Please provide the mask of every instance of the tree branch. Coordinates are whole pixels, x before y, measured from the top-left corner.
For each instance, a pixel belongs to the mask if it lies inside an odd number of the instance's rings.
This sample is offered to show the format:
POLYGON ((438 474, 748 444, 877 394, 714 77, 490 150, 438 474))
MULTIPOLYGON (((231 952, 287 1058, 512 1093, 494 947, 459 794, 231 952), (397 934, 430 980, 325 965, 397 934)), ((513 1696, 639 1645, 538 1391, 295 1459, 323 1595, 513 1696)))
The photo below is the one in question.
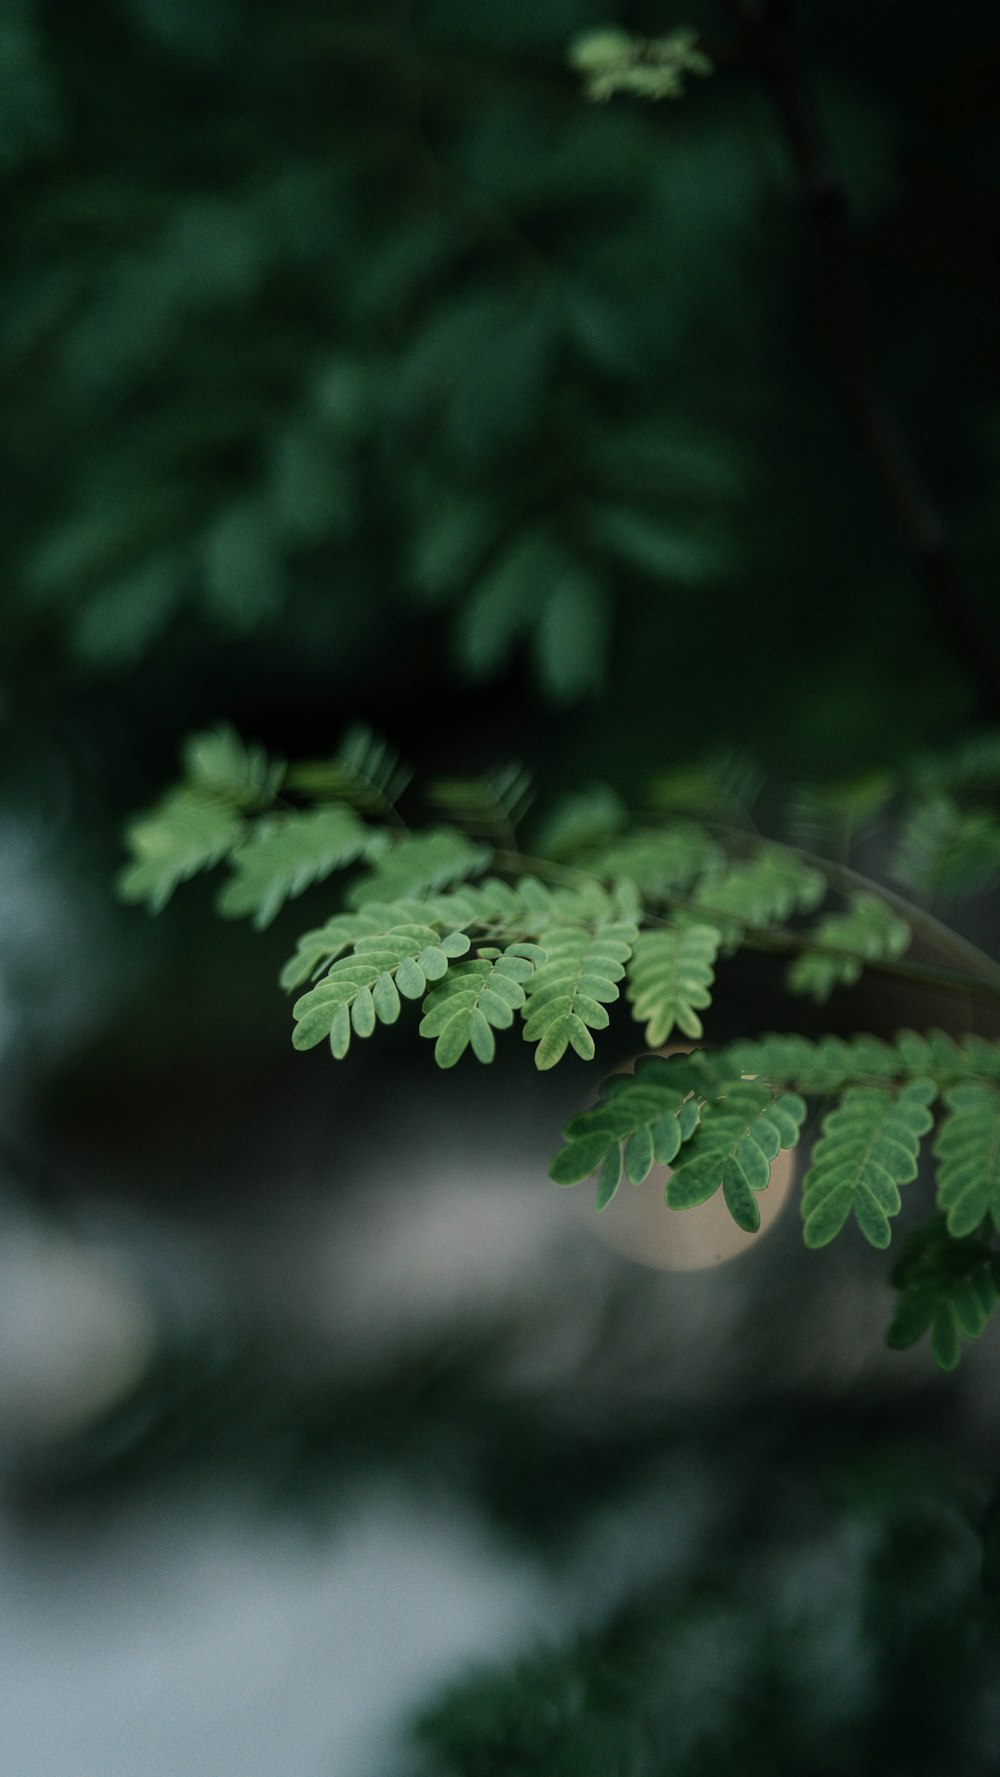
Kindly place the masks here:
POLYGON ((798 175, 816 249, 821 329, 848 408, 886 500, 895 513, 906 546, 924 586, 929 608, 938 630, 975 685, 983 716, 1000 720, 1000 661, 996 634, 968 588, 940 513, 891 411, 874 357, 860 255, 845 188, 833 163, 812 94, 797 35, 792 0, 765 0, 757 7, 748 0, 724 0, 742 33, 745 55, 770 89, 798 175))
MULTIPOLYGON (((862 964, 864 972, 899 980, 913 986, 997 1005, 1000 1001, 1000 979, 902 959, 864 957, 851 950, 818 942, 809 931, 795 931, 782 927, 749 927, 742 925, 738 948, 794 957, 806 951, 831 958, 849 958, 862 964)), ((605 887, 605 880, 595 873, 516 851, 496 850, 492 861, 501 872, 514 875, 529 874, 570 887, 599 883, 605 887)), ((669 912, 692 912, 692 897, 684 894, 660 893, 647 897, 669 912)), ((698 901, 697 914, 707 922, 728 926, 742 924, 731 912, 719 911, 698 901)), ((898 896, 887 897, 879 886, 875 892, 907 910, 910 917, 921 916, 898 896)), ((644 917, 649 924, 670 923, 645 913, 644 917)), ((828 868, 826 861, 818 861, 823 871, 828 868)))

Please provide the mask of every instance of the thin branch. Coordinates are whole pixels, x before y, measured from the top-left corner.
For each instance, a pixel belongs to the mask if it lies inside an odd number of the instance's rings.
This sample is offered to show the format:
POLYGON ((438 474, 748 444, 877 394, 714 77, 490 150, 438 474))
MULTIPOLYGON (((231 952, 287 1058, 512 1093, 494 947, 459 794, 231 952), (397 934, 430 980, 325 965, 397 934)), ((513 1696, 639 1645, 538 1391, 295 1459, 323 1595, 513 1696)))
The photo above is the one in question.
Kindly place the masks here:
POLYGON ((884 495, 896 515, 905 545, 923 582, 933 620, 976 687, 982 712, 991 719, 1000 718, 1000 656, 995 632, 966 584, 943 520, 889 406, 874 355, 859 251, 845 188, 833 162, 801 54, 791 0, 766 0, 758 7, 749 0, 723 0, 741 30, 747 60, 756 67, 771 93, 797 173, 816 248, 822 331, 849 410, 884 495))
MULTIPOLYGON (((830 887, 844 896, 860 893, 876 895, 911 927, 915 935, 931 948, 948 957, 963 971, 967 971, 1000 993, 1000 963, 926 910, 909 901, 906 897, 843 862, 834 861, 794 845, 767 839, 768 847, 785 853, 816 870, 825 877, 830 887)), ((721 822, 707 821, 703 825, 731 839, 747 839, 742 830, 721 822)))
MULTIPOLYGON (((861 964, 865 973, 873 973, 929 989, 995 1004, 1000 1003, 1000 978, 985 979, 981 976, 900 959, 868 959, 846 948, 819 943, 808 931, 799 932, 773 927, 751 929, 742 926, 739 947, 775 955, 796 955, 805 951, 837 959, 848 958, 861 964)), ((517 851, 496 851, 493 860, 498 869, 510 874, 527 873, 570 887, 601 883, 600 876, 517 851)), ((650 897, 666 910, 691 912, 692 902, 689 896, 661 893, 650 897)), ((742 925, 732 912, 721 912, 698 902, 697 911, 707 922, 725 926, 742 925)), ((897 895, 893 902, 919 916, 919 910, 913 910, 897 895)), ((874 891, 889 899, 879 887, 874 891)))

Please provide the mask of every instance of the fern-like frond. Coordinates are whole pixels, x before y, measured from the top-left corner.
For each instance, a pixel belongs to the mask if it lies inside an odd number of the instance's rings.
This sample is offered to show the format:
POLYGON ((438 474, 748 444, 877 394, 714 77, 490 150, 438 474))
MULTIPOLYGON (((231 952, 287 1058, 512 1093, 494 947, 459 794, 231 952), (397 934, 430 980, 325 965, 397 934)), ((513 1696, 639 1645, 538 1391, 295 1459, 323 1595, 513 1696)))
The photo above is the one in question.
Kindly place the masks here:
POLYGON ((698 1013, 710 1005, 715 961, 723 936, 715 925, 691 924, 644 932, 637 939, 628 973, 628 995, 637 1021, 646 1023, 646 1041, 651 1048, 660 1047, 676 1028, 691 1039, 699 1040, 704 1031, 698 1013))
POLYGON ((903 883, 925 895, 957 898, 993 886, 1000 878, 1000 819, 991 808, 962 808, 948 796, 939 795, 916 805, 905 819, 893 865, 893 874, 903 883))
POLYGON ((699 1057, 678 1055, 641 1057, 633 1074, 614 1075, 602 1084, 600 1104, 572 1118, 565 1129, 565 1141, 550 1165, 550 1176, 558 1185, 571 1186, 600 1171, 596 1208, 603 1209, 615 1194, 624 1169, 629 1182, 637 1185, 644 1181, 654 1163, 671 1165, 682 1145, 698 1126, 699 1112, 698 1091, 706 1088, 699 1057))
POLYGON ((251 916, 256 929, 264 929, 277 916, 286 899, 298 896, 313 884, 362 859, 370 860, 383 854, 389 842, 383 830, 365 825, 349 807, 332 806, 265 817, 231 856, 232 878, 219 893, 218 910, 227 917, 251 916))
POLYGON ((702 1107, 699 1125, 666 1185, 667 1206, 677 1210, 701 1204, 722 1187, 727 1207, 738 1226, 751 1233, 758 1229, 761 1217, 756 1196, 769 1184, 771 1163, 781 1149, 795 1147, 806 1112, 805 1102, 795 1094, 785 1093, 775 1096, 766 1086, 740 1080, 731 1083, 702 1107))
POLYGON ((827 915, 811 929, 817 949, 808 948, 792 963, 786 978, 791 991, 824 1003, 837 987, 853 985, 861 978, 865 963, 898 958, 904 954, 910 942, 910 927, 879 896, 865 892, 851 896, 849 911, 827 915))
POLYGON ((803 1186, 802 1211, 805 1244, 813 1249, 824 1246, 838 1234, 852 1211, 863 1234, 874 1247, 885 1248, 891 1237, 889 1219, 902 1207, 898 1188, 916 1177, 920 1140, 933 1124, 929 1107, 937 1095, 937 1086, 930 1080, 915 1080, 896 1090, 859 1086, 847 1088, 839 1105, 825 1117, 803 1186))
POLYGON ((471 945, 466 933, 454 931, 444 936, 428 925, 402 924, 356 938, 349 954, 342 957, 310 991, 295 1002, 293 1044, 298 1050, 310 1049, 328 1037, 333 1055, 340 1060, 347 1053, 353 1033, 362 1038, 372 1035, 378 1021, 390 1025, 400 1016, 400 998, 421 999, 429 982, 442 980, 452 959, 466 955, 471 945))
POLYGON ((729 1044, 713 1058, 715 1064, 732 1073, 747 1074, 809 1093, 832 1093, 849 1084, 869 1084, 933 1077, 939 1090, 971 1078, 1000 1081, 1000 1044, 969 1036, 959 1044, 945 1033, 934 1029, 924 1034, 903 1030, 890 1043, 864 1033, 846 1040, 832 1035, 814 1041, 796 1034, 776 1034, 729 1044))
POLYGON ((510 763, 476 779, 454 778, 435 780, 427 789, 427 800, 452 824, 471 836, 501 846, 516 844, 516 829, 532 800, 532 775, 517 763, 510 763))
POLYGON ((910 1347, 930 1328, 932 1350, 936 1364, 945 1371, 953 1370, 959 1360, 962 1335, 971 1340, 979 1339, 1000 1302, 1000 1259, 985 1241, 975 1238, 956 1239, 949 1233, 944 1216, 937 1216, 911 1232, 891 1279, 900 1296, 885 1339, 896 1350, 910 1347))
POLYGON ((525 983, 546 959, 546 951, 537 945, 514 943, 501 952, 491 948, 451 968, 443 982, 426 997, 420 1035, 435 1039, 435 1060, 442 1069, 454 1066, 470 1044, 477 1059, 484 1063, 492 1062, 495 1052, 494 1030, 511 1028, 515 1015, 526 1003, 525 983))
POLYGON ((443 931, 465 930, 483 944, 510 943, 534 939, 553 923, 586 925, 616 916, 615 900, 595 884, 586 884, 580 889, 552 891, 535 878, 521 877, 514 886, 493 875, 446 893, 387 902, 365 901, 359 911, 338 914, 320 927, 305 933, 281 975, 282 986, 293 988, 301 985, 342 954, 357 936, 403 924, 423 923, 443 931))
POLYGON ((118 874, 118 894, 127 902, 145 902, 154 913, 162 910, 180 883, 213 866, 238 847, 248 831, 245 817, 269 807, 285 774, 283 763, 270 760, 262 747, 245 744, 235 731, 225 723, 189 737, 182 750, 183 778, 152 810, 130 823, 124 835, 133 860, 118 874))
POLYGON ((609 844, 586 851, 580 859, 580 866, 604 881, 627 879, 633 881, 641 892, 654 896, 670 896, 683 892, 708 871, 719 866, 723 857, 722 849, 703 828, 692 822, 680 822, 662 829, 641 829, 612 840, 609 844))
POLYGON ((940 1209, 947 1214, 948 1233, 955 1238, 971 1235, 989 1215, 995 1228, 1000 1229, 1000 1089, 989 1084, 971 1081, 951 1088, 943 1096, 948 1111, 936 1135, 934 1150, 937 1161, 937 1200, 940 1209))
POLYGON ((545 925, 542 932, 547 961, 527 980, 524 1039, 536 1043, 535 1064, 541 1071, 555 1066, 570 1045, 582 1059, 591 1060, 596 1050, 590 1030, 606 1028, 610 1020, 605 1006, 619 998, 618 982, 624 977, 626 964, 638 933, 635 924, 611 920, 598 923, 593 929, 553 922, 545 925))
POLYGON ((213 729, 190 736, 182 748, 185 783, 195 792, 227 803, 244 812, 258 812, 271 804, 285 777, 285 767, 282 761, 271 760, 260 745, 245 742, 228 723, 221 723, 213 729))
POLYGON ((627 809, 618 794, 606 784, 596 783, 586 789, 570 793, 559 801, 548 815, 538 832, 534 844, 540 854, 555 860, 564 860, 602 845, 606 846, 613 836, 621 831, 627 820, 627 809))
POLYGON ((361 938, 405 927, 427 925, 446 930, 460 929, 463 920, 432 916, 427 903, 416 900, 401 900, 393 903, 369 903, 360 911, 338 913, 322 926, 307 932, 300 938, 295 952, 281 972, 280 981, 284 988, 293 989, 318 976, 361 938))
POLYGON ((894 795, 894 784, 889 772, 873 772, 859 778, 837 782, 807 782, 791 787, 785 808, 784 827, 791 844, 827 858, 846 860, 853 846, 870 828, 894 795))
POLYGON ((388 901, 433 893, 478 874, 488 867, 492 854, 489 848, 473 841, 457 829, 442 827, 399 839, 379 859, 375 867, 354 885, 347 898, 356 909, 372 901, 388 901))
POLYGON ((784 923, 795 913, 814 911, 826 894, 826 880, 819 871, 802 861, 793 852, 767 846, 746 861, 712 870, 702 878, 692 898, 692 913, 720 926, 727 946, 737 942, 741 932, 784 923))
POLYGON ((647 784, 648 801, 660 813, 675 818, 682 816, 721 821, 737 827, 747 828, 751 809, 757 800, 764 783, 764 774, 758 762, 745 753, 730 749, 699 765, 657 774, 647 784))
POLYGON ((362 724, 348 730, 335 757, 330 760, 304 762, 291 769, 288 778, 289 787, 315 799, 342 802, 371 817, 393 817, 399 799, 411 780, 412 770, 400 764, 398 753, 382 738, 362 724))
POLYGON ((239 845, 247 829, 243 816, 232 804, 209 794, 181 787, 169 792, 152 811, 129 824, 125 837, 133 859, 119 874, 117 885, 119 895, 127 902, 145 902, 152 913, 161 911, 179 884, 200 872, 212 868, 239 845))

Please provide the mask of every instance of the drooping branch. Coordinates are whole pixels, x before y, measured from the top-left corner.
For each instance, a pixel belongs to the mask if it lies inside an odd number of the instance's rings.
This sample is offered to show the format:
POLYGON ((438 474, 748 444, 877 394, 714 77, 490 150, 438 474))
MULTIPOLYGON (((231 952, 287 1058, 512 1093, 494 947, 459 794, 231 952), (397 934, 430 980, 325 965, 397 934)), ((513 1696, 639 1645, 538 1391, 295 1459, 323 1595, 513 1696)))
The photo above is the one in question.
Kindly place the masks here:
POLYGON ((832 159, 799 43, 792 0, 725 0, 740 29, 746 60, 757 70, 771 93, 795 167, 815 246, 821 331, 847 405, 884 497, 895 514, 906 547, 923 582, 929 609, 939 632, 976 687, 982 715, 991 720, 1000 719, 1000 655, 997 635, 968 587, 940 512, 891 410, 873 348, 860 252, 845 187, 832 159))

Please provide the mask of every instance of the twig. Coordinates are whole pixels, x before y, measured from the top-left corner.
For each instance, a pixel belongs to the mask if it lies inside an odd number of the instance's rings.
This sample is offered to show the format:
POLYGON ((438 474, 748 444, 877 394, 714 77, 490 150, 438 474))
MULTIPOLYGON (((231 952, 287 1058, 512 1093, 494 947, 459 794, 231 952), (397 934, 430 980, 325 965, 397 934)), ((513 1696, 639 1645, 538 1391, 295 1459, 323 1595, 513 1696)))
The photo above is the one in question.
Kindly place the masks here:
MULTIPOLYGON (((819 943, 809 931, 798 932, 776 927, 748 928, 731 912, 721 912, 699 902, 696 911, 707 923, 741 927, 739 947, 769 954, 797 955, 805 951, 834 958, 849 958, 861 964, 864 972, 886 976, 912 985, 997 1004, 1000 1000, 1000 980, 900 959, 870 959, 846 948, 819 943)), ((572 888, 601 882, 599 875, 519 852, 497 850, 493 861, 497 868, 507 874, 532 874, 572 888)), ((648 897, 666 909, 692 911, 691 896, 662 893, 648 897)), ((909 908, 901 897, 891 897, 899 905, 906 906, 910 915, 920 912, 909 908)), ((879 887, 874 891, 888 899, 879 887)))

